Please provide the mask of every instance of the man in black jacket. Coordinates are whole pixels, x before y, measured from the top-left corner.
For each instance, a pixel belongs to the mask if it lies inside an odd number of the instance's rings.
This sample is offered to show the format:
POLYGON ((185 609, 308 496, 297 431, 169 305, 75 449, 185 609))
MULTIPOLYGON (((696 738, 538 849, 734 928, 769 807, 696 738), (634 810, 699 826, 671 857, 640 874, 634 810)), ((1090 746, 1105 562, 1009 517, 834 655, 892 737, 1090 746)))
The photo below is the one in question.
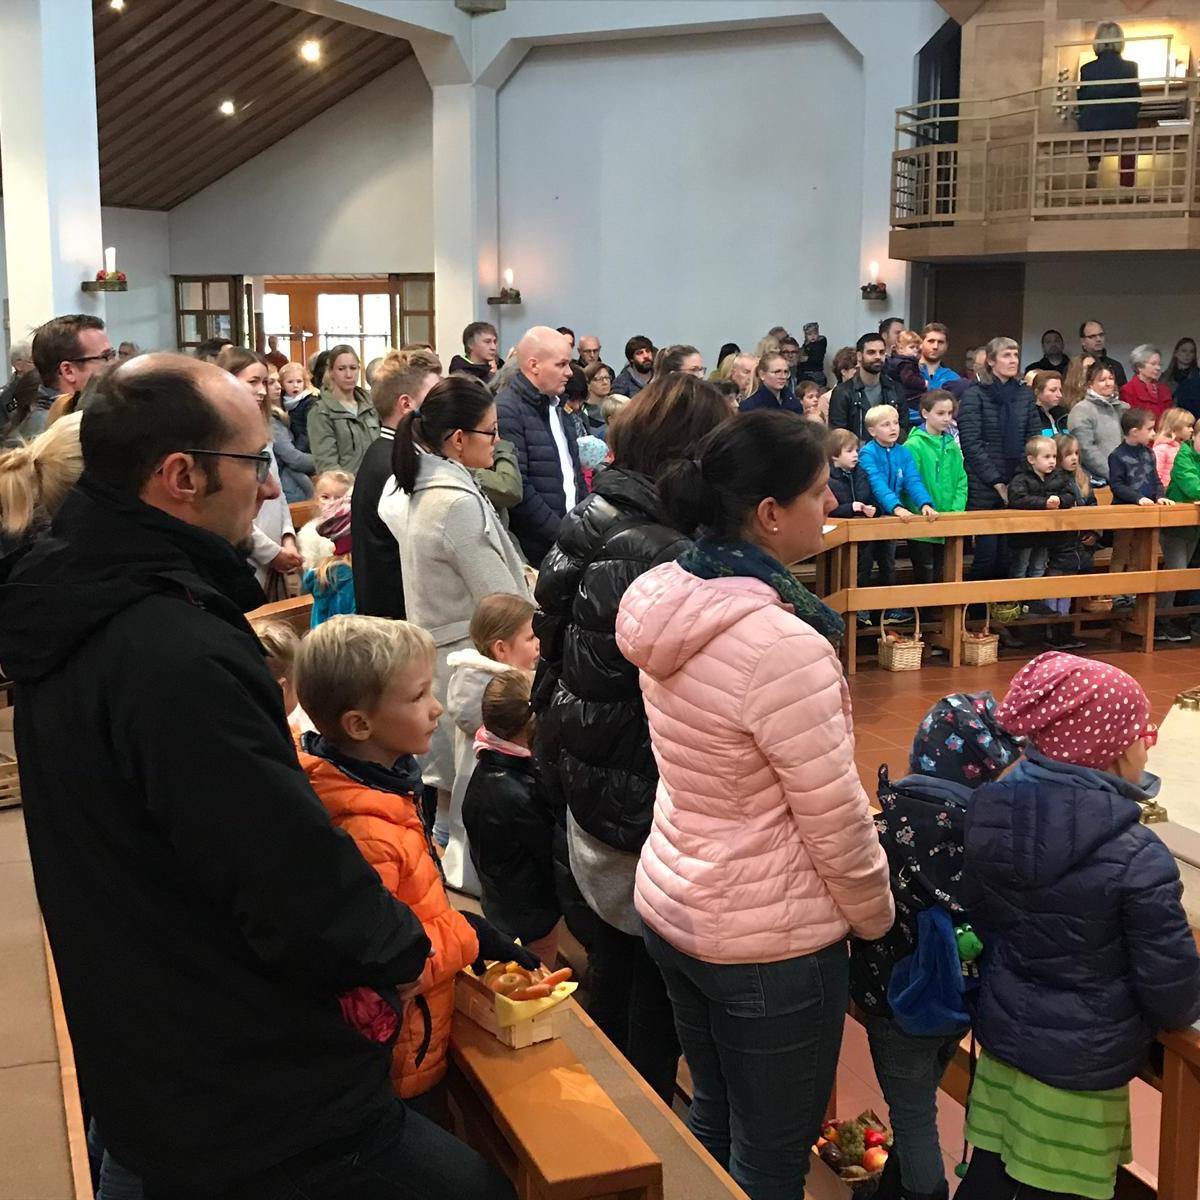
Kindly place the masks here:
POLYGON ((253 397, 225 371, 174 354, 134 359, 103 380, 80 428, 85 472, 60 509, 51 533, 0 573, 0 661, 16 685, 16 735, 32 866, 61 986, 81 1087, 101 1137, 117 1162, 144 1178, 147 1198, 243 1200, 293 1191, 311 1197, 366 1195, 368 1179, 403 1178, 414 1195, 480 1194, 455 1190, 463 1174, 486 1195, 502 1195, 483 1160, 395 1100, 389 1081, 390 1048, 363 1035, 342 1016, 338 997, 357 988, 376 989, 390 1001, 422 972, 431 946, 414 914, 392 899, 349 838, 333 829, 297 762, 279 693, 243 613, 263 599, 243 556, 257 508, 279 492, 269 473, 268 437, 253 397))
POLYGON ((416 351, 408 364, 383 364, 370 395, 381 421, 380 437, 369 447, 358 470, 351 498, 352 565, 356 610, 360 614, 396 619, 405 618, 405 610, 399 546, 377 511, 384 488, 392 475, 392 453, 395 429, 406 414, 418 408, 428 392, 440 377, 433 360, 416 351))
POLYGON ((835 387, 830 397, 829 422, 831 428, 844 428, 855 434, 861 443, 869 439, 865 423, 866 412, 875 405, 888 404, 896 408, 900 418, 901 438, 906 438, 909 430, 908 404, 904 400, 898 384, 883 373, 885 354, 885 339, 882 333, 871 332, 861 335, 856 344, 858 368, 856 375, 835 387))
POLYGON ((1084 320, 1080 326, 1081 355, 1092 357, 1097 364, 1102 364, 1111 370, 1116 380, 1118 390, 1126 384, 1127 378, 1124 367, 1119 361, 1108 356, 1106 352, 1106 333, 1102 323, 1095 320, 1084 320))

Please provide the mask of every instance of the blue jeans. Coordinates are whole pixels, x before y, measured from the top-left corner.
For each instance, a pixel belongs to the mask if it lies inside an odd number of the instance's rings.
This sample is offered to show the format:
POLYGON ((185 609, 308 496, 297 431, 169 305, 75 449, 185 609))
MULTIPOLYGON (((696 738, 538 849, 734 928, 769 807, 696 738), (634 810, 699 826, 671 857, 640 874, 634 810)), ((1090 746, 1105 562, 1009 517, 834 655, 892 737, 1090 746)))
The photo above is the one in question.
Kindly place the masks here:
POLYGON ((335 1147, 318 1148, 227 1186, 184 1188, 167 1183, 157 1190, 147 1181, 146 1200, 515 1200, 514 1190, 505 1176, 465 1143, 397 1101, 359 1137, 344 1139, 335 1147))
POLYGON ((144 1193, 142 1179, 117 1163, 105 1148, 94 1120, 89 1123, 87 1134, 87 1147, 97 1178, 96 1200, 143 1200, 144 1193))
POLYGON ((846 944, 838 943, 814 954, 763 964, 713 964, 683 954, 647 927, 645 934, 647 949, 660 968, 672 1003, 677 1033, 695 1085, 688 1125, 697 1138, 754 1200, 801 1200, 811 1148, 817 1139, 836 1074, 849 991, 849 966, 846 944))
POLYGON ((892 1018, 867 1015, 865 1022, 876 1076, 888 1105, 894 1136, 894 1153, 899 1159, 901 1182, 906 1195, 923 1197, 948 1196, 948 1188, 940 1146, 937 1122, 937 1096, 939 1085, 959 1041, 958 1037, 918 1037, 906 1034, 892 1018))

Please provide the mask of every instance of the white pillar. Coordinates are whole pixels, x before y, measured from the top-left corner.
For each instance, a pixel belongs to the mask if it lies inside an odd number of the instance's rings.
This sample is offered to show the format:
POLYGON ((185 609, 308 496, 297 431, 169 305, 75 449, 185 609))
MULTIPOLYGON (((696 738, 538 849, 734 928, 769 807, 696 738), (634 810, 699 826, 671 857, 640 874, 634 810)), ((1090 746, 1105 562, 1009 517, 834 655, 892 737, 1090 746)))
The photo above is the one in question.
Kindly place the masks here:
POLYGON ((468 323, 480 319, 497 323, 498 311, 487 307, 486 298, 499 293, 496 98, 495 88, 469 83, 434 84, 432 152, 433 170, 434 266, 436 286, 436 345, 444 363, 461 350, 461 332, 468 323))
POLYGON ((0 158, 3 162, 4 226, 11 340, 22 340, 30 330, 55 315, 86 311, 104 317, 103 293, 83 294, 79 285, 103 266, 92 18, 91 0, 4 0, 0 5, 0 44, 5 47, 4 66, 0 73, 0 158))

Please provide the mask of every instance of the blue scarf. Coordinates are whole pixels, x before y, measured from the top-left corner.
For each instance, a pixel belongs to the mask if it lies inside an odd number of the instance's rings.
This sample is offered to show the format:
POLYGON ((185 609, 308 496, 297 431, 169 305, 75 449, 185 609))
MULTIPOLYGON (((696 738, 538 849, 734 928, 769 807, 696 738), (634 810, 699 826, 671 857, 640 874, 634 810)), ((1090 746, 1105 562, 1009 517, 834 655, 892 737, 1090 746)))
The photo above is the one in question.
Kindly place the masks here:
POLYGON ((844 623, 841 617, 801 584, 785 566, 762 550, 746 541, 720 542, 703 537, 677 559, 678 564, 691 575, 704 579, 746 576, 758 579, 770 585, 798 617, 825 637, 836 647, 844 637, 844 623))

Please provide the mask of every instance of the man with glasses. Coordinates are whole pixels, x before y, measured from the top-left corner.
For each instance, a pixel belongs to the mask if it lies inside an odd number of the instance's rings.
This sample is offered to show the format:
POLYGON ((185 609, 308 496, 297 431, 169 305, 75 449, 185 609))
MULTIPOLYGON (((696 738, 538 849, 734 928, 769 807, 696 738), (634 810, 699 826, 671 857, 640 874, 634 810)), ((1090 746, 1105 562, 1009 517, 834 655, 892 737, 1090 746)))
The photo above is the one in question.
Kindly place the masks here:
POLYGON ((39 900, 53 952, 82 1089, 110 1157, 143 1180, 147 1200, 304 1194, 313 1200, 382 1193, 512 1199, 511 1190, 479 1156, 396 1100, 390 1081, 391 1049, 343 1017, 340 996, 362 1004, 368 988, 398 1005, 424 969, 431 945, 414 913, 391 897, 350 839, 335 831, 297 761, 279 689, 243 613, 264 599, 244 556, 258 506, 277 495, 261 412, 246 387, 216 366, 172 354, 149 354, 100 378, 79 430, 85 472, 58 511, 54 537, 41 539, 0 581, 0 660, 15 686, 26 827, 39 900))
POLYGON ((35 331, 32 343, 32 358, 41 380, 36 401, 20 429, 21 436, 28 440, 44 430, 49 421, 49 410, 61 398, 65 398, 59 408, 64 412, 74 411, 80 394, 90 379, 99 374, 117 357, 100 318, 89 314, 71 314, 53 318, 35 331))
POLYGON ((1080 324, 1080 333, 1081 355, 1092 357, 1097 364, 1102 364, 1111 370, 1116 380, 1118 391, 1128 380, 1122 363, 1106 355, 1106 334, 1101 322, 1094 320, 1086 320, 1080 324))

